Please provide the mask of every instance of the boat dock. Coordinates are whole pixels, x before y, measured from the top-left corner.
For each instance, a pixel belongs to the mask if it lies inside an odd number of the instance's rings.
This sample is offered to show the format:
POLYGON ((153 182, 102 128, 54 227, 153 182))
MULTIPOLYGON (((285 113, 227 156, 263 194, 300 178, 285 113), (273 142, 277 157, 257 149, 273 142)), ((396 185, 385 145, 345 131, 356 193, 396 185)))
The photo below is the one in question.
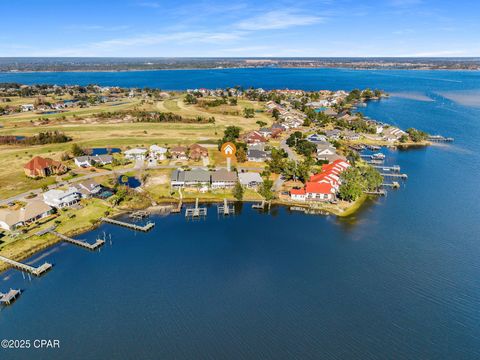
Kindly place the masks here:
POLYGON ((25 271, 32 274, 36 276, 39 276, 51 269, 52 265, 52 264, 46 262, 40 266, 36 267, 18 262, 5 257, 4 256, 0 256, 0 261, 2 261, 21 271, 25 271))
POLYGON ((454 138, 450 137, 446 137, 439 135, 428 136, 427 140, 433 142, 453 142, 454 140, 454 138))
POLYGON ((0 291, 0 302, 1 304, 10 305, 12 302, 16 300, 21 293, 21 292, 18 288, 18 290, 11 289, 6 293, 1 293, 0 291))
POLYGON ((150 216, 150 213, 147 211, 135 211, 130 214, 129 217, 135 219, 143 219, 150 216))
POLYGON ((205 207, 199 207, 199 200, 200 199, 196 198, 195 207, 193 208, 187 208, 185 212, 185 217, 188 218, 196 218, 207 215, 207 208, 205 207))
POLYGON ((223 205, 218 205, 217 210, 218 208, 218 214, 221 215, 227 216, 230 215, 234 215, 235 213, 235 208, 233 205, 229 205, 227 201, 227 199, 224 199, 223 205))
POLYGON ((376 165, 372 165, 372 167, 385 171, 400 172, 401 169, 399 165, 387 166, 376 165))
POLYGON ((261 203, 258 203, 252 204, 252 209, 264 209, 266 205, 266 203, 264 199, 261 203))
POLYGON ((372 195, 386 196, 387 195, 387 191, 383 189, 377 189, 379 190, 371 191, 365 191, 365 194, 372 195))
POLYGON ((404 179, 408 179, 408 175, 406 174, 390 173, 382 173, 380 174, 384 177, 391 177, 404 179))
POLYGON ((368 161, 367 159, 366 163, 369 164, 373 165, 375 164, 379 165, 384 163, 384 160, 374 159, 376 160, 372 160, 368 161))
POLYGON ((394 181, 391 183, 382 183, 381 186, 386 187, 390 187, 394 189, 400 188, 400 184, 398 182, 394 181))
POLYGON ((113 219, 107 218, 100 218, 101 221, 104 222, 124 227, 134 230, 143 232, 147 232, 152 229, 155 225, 155 223, 153 222, 148 222, 146 225, 142 226, 137 225, 132 223, 129 223, 113 219))
POLYGON ((105 240, 99 239, 97 239, 95 243, 92 244, 85 241, 73 239, 57 232, 53 231, 48 231, 52 234, 58 237, 64 241, 93 251, 105 244, 105 240))

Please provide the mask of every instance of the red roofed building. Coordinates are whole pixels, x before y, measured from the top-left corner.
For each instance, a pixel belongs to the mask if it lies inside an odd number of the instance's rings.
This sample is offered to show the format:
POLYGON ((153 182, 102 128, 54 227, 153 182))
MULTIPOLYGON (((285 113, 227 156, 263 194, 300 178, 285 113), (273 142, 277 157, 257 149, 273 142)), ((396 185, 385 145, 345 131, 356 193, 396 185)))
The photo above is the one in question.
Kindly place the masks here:
POLYGON ((290 192, 290 196, 292 200, 299 201, 305 201, 306 197, 306 193, 304 188, 300 189, 291 189, 290 192))
POLYGON ((250 132, 245 134, 241 137, 243 141, 250 144, 255 143, 263 143, 267 142, 267 139, 258 132, 256 131, 252 131, 250 132))
POLYGON ((335 188, 331 184, 327 183, 323 183, 307 182, 305 188, 306 196, 306 200, 327 201, 333 201, 335 198, 335 188))
POLYGON ((26 176, 35 178, 38 177, 46 177, 51 175, 62 174, 67 171, 67 167, 60 162, 53 160, 49 158, 44 158, 37 156, 32 158, 28 163, 24 165, 24 169, 26 176))

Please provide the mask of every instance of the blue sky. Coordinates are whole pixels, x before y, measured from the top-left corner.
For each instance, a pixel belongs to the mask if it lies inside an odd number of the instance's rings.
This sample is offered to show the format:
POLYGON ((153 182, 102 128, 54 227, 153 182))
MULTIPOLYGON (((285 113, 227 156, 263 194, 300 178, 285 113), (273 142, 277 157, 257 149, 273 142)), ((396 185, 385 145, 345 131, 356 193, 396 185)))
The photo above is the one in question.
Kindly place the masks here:
POLYGON ((171 57, 177 56, 230 57, 253 56, 289 56, 294 57, 317 56, 480 56, 480 1, 390 0, 364 1, 360 0, 288 1, 208 1, 118 0, 114 1, 88 0, 75 1, 37 0, 0 0, 0 56, 148 56, 171 57))

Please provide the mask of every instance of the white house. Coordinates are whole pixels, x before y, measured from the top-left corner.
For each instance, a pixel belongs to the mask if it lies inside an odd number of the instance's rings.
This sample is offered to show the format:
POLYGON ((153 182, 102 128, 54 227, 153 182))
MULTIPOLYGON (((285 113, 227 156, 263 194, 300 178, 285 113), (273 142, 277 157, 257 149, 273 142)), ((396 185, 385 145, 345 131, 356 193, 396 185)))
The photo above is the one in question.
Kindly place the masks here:
POLYGON ((22 105, 21 106, 21 110, 24 112, 33 111, 35 108, 33 104, 24 104, 22 105))
POLYGON ((112 163, 113 159, 114 158, 110 155, 97 155, 93 156, 83 156, 75 157, 74 160, 75 164, 79 167, 90 167, 95 165, 96 164, 106 165, 112 163))
POLYGON ((0 209, 0 228, 9 231, 28 224, 45 217, 52 213, 53 209, 42 201, 38 200, 33 201, 29 202, 22 208, 18 210, 0 209))
POLYGON ((150 158, 161 161, 166 159, 166 155, 168 151, 167 148, 161 147, 157 145, 151 145, 149 149, 150 152, 149 153, 150 158))
POLYGON ((145 160, 145 159, 147 155, 147 149, 141 148, 133 148, 135 149, 131 149, 124 152, 126 158, 130 160, 145 160))
POLYGON ((240 182, 242 186, 244 186, 248 188, 255 188, 262 184, 263 180, 259 173, 255 172, 244 172, 238 174, 239 182, 240 182))
POLYGON ((321 144, 323 145, 317 145, 317 159, 320 160, 329 160, 329 159, 332 155, 336 155, 336 148, 329 144, 325 145, 321 144))
POLYGON ((76 184, 72 187, 74 188, 80 193, 83 198, 88 198, 97 194, 101 192, 103 188, 100 184, 93 180, 86 180, 86 181, 79 183, 76 184))
POLYGON ((229 171, 225 169, 220 169, 211 173, 211 184, 212 188, 227 188, 235 186, 236 183, 238 179, 237 174, 237 173, 233 171, 229 171))
POLYGON ((79 202, 82 196, 80 192, 74 187, 71 187, 66 190, 56 190, 58 189, 46 191, 43 195, 44 201, 46 204, 56 208, 61 208, 71 206, 79 202))

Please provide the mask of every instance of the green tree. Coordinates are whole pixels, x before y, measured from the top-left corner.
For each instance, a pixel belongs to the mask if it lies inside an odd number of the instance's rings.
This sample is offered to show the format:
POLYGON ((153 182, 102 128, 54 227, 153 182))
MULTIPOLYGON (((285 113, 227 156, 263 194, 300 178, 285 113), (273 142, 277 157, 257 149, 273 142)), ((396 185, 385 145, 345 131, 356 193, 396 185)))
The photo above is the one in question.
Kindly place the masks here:
POLYGON ((258 193, 262 196, 268 201, 273 199, 274 198, 274 194, 272 190, 273 182, 272 180, 268 179, 264 179, 264 180, 260 187, 258 193))
POLYGON ((237 180, 237 182, 234 187, 232 193, 233 191, 233 196, 239 201, 241 201, 243 198, 244 194, 244 190, 241 184, 237 180))
POLYGON ((359 170, 354 167, 350 167, 341 174, 342 183, 340 186, 338 194, 339 198, 348 201, 354 201, 360 197, 363 193, 364 184, 364 180, 359 170))
POLYGON ((187 104, 196 104, 198 101, 196 97, 192 94, 188 93, 185 98, 184 102, 187 104))
POLYGON ((85 150, 77 144, 75 142, 71 147, 71 151, 73 156, 76 157, 85 155, 85 150))
POLYGON ((255 112, 253 108, 244 108, 243 113, 245 118, 253 118, 255 114, 255 112))
POLYGON ((260 128, 262 128, 266 126, 267 124, 266 122, 259 120, 255 122, 257 123, 255 124, 258 124, 260 128))
POLYGON ((272 117, 275 118, 276 121, 278 121, 280 116, 280 111, 276 108, 275 107, 272 111, 272 117))
POLYGON ((247 155, 245 149, 243 147, 239 147, 236 153, 236 158, 239 163, 242 163, 247 161, 247 155))

